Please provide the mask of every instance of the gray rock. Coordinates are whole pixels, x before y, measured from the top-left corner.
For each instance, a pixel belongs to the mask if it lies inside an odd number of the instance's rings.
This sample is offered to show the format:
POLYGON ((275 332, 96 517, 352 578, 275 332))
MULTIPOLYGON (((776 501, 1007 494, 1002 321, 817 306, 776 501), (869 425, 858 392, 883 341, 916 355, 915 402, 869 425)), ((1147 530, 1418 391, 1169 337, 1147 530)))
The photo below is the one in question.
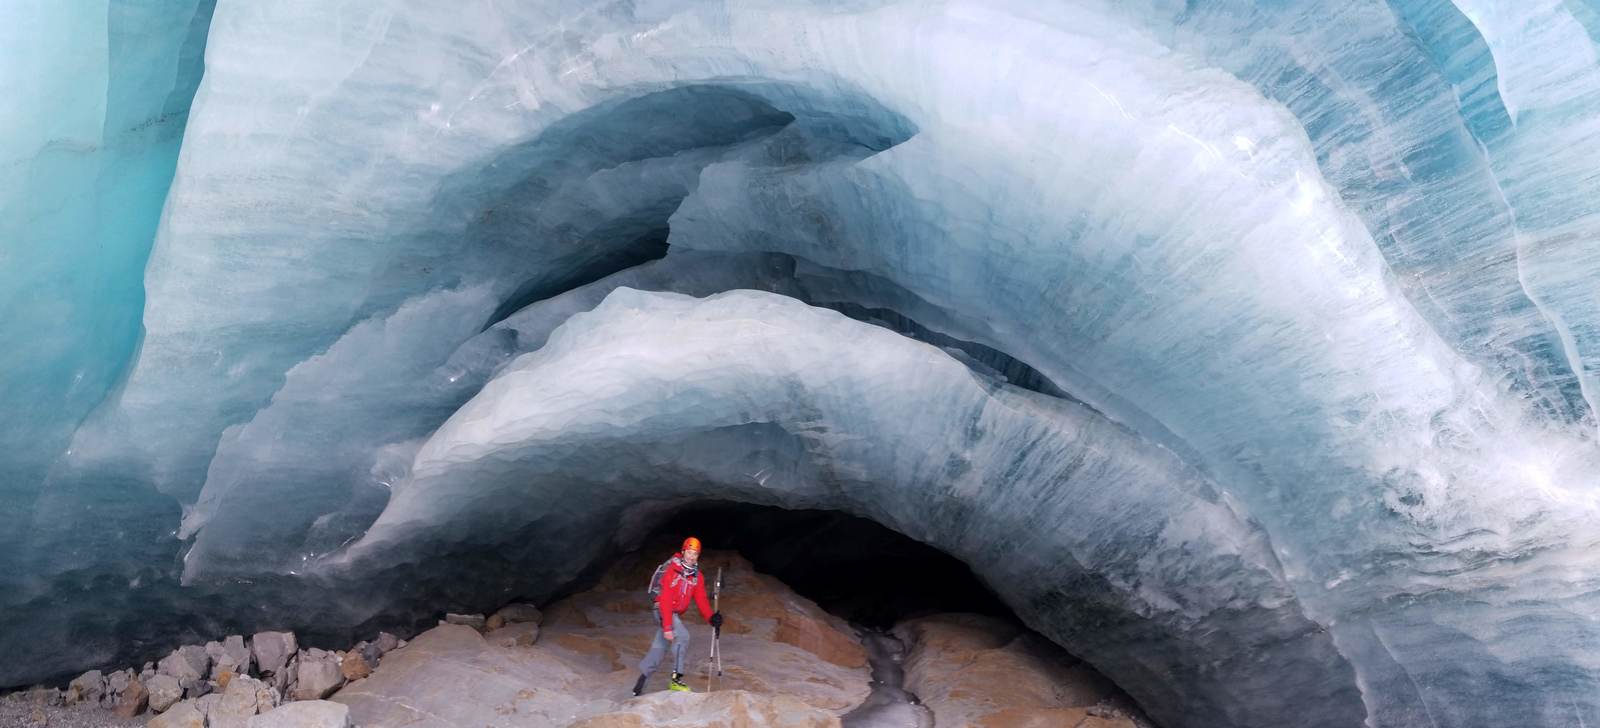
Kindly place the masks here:
POLYGON ((255 663, 259 672, 267 674, 278 674, 286 668, 291 657, 296 654, 297 644, 294 632, 273 632, 269 631, 255 634, 251 640, 251 647, 255 663))
POLYGON ((480 614, 464 614, 446 613, 444 623, 468 626, 480 631, 484 631, 486 626, 486 619, 484 615, 480 614))
POLYGON ((277 706, 277 695, 271 687, 264 683, 246 676, 238 676, 231 680, 226 690, 217 703, 207 712, 208 726, 212 728, 246 728, 251 717, 259 713, 269 711, 277 706))
POLYGON ((143 712, 148 707, 148 691, 140 680, 134 678, 120 693, 113 708, 117 716, 124 718, 131 718, 143 712))
POLYGON ((143 669, 139 673, 138 677, 140 681, 147 684, 157 673, 152 663, 147 663, 143 669))
POLYGON ((217 680, 223 672, 232 672, 236 674, 249 674, 252 661, 252 653, 242 636, 235 635, 226 637, 224 641, 207 643, 205 649, 212 661, 211 679, 217 680))
POLYGON ((208 723, 210 722, 210 717, 217 705, 222 699, 224 695, 214 692, 193 700, 196 707, 201 713, 207 717, 208 723))
POLYGON ((525 622, 507 625, 503 628, 492 633, 487 638, 491 643, 504 647, 530 647, 535 644, 538 639, 541 627, 536 623, 525 622))
POLYGON ((178 648, 158 663, 157 672, 175 677, 187 686, 189 681, 201 680, 208 676, 211 660, 204 647, 196 645, 187 645, 178 648))
POLYGON ((524 623, 530 622, 537 623, 542 621, 542 612, 535 605, 524 603, 513 603, 501 608, 495 614, 503 619, 507 624, 524 623))
POLYGON ((288 695, 293 687, 295 672, 297 668, 297 660, 292 660, 285 668, 269 676, 263 676, 264 680, 282 695, 288 695))
POLYGON ((166 712, 155 717, 147 724, 147 728, 205 728, 205 717, 193 700, 186 700, 171 706, 166 712))
POLYGON ((184 697, 190 699, 197 699, 214 691, 215 684, 205 679, 197 679, 183 684, 184 690, 184 697))
POLYGON ((157 676, 164 675, 175 678, 181 686, 184 698, 197 698, 211 691, 211 687, 206 678, 210 667, 211 659, 202 646, 188 645, 176 649, 157 663, 157 676))
POLYGON ((349 706, 327 701, 317 700, 290 703, 256 716, 249 721, 248 728, 350 728, 349 706))
POLYGON ((18 698, 34 705, 45 706, 59 706, 64 704, 64 691, 42 686, 37 686, 28 690, 18 698))
POLYGON ((297 668, 295 672, 295 683, 289 694, 291 699, 299 701, 319 700, 327 697, 344 684, 344 676, 341 669, 341 661, 336 654, 313 648, 299 654, 297 668))
POLYGON ((70 682, 65 692, 65 704, 72 705, 85 702, 90 703, 98 703, 105 692, 105 678, 100 670, 91 670, 81 675, 70 682))
POLYGON ((105 681, 105 689, 99 700, 100 706, 109 709, 114 708, 119 702, 121 696, 137 678, 131 670, 125 669, 108 674, 105 681))
POLYGON ((156 674, 145 686, 149 694, 148 703, 151 710, 158 713, 166 711, 181 699, 183 694, 183 688, 178 679, 170 675, 156 674))
POLYGON ((186 659, 175 652, 164 658, 158 663, 157 674, 172 677, 182 682, 197 679, 204 675, 197 673, 186 659))
MULTIPOLYGON (((383 651, 373 642, 362 641, 353 646, 349 653, 357 655, 370 667, 376 667, 383 651)), ((348 661, 349 656, 345 657, 348 661)))
POLYGON ((401 641, 393 634, 385 632, 380 632, 377 638, 372 644, 378 649, 380 656, 399 647, 401 641))

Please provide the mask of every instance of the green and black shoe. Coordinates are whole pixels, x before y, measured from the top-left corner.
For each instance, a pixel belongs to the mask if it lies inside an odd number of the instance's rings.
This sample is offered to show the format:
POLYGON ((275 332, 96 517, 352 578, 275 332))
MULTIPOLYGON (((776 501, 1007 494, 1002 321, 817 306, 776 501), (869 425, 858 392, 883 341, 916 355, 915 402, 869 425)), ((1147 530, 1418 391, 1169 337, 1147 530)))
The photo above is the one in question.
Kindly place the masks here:
POLYGON ((673 673, 669 685, 669 690, 684 692, 692 692, 692 690, 683 680, 684 676, 680 673, 673 673))

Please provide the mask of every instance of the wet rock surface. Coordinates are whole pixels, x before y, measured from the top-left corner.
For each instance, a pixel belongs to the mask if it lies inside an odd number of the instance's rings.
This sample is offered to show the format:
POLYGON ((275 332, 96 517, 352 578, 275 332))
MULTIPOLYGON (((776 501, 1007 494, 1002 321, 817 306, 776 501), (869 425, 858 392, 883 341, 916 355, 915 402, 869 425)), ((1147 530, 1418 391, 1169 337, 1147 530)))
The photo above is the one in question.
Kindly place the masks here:
POLYGON ((696 695, 665 692, 671 660, 653 675, 643 698, 630 695, 640 661, 654 634, 657 622, 643 588, 659 559, 627 558, 601 576, 596 586, 538 610, 524 608, 500 610, 506 625, 482 634, 469 625, 445 624, 423 633, 388 655, 370 677, 342 689, 331 700, 349 705, 356 725, 458 726, 584 725, 588 726, 709 725, 724 710, 743 717, 732 725, 828 726, 867 697, 869 680, 864 653, 849 627, 771 578, 758 574, 737 555, 708 552, 702 566, 713 578, 718 565, 724 568, 723 610, 729 615, 722 639, 724 674, 708 684, 707 662, 712 634, 693 609, 684 617, 691 634, 690 659, 685 668, 696 695), (797 643, 775 639, 785 623, 797 643))
POLYGON ((917 695, 933 714, 936 725, 987 728, 1149 728, 1150 724, 1127 697, 1095 670, 1034 633, 1009 620, 969 614, 942 614, 901 622, 893 633, 911 649, 904 660, 906 689, 917 695))
POLYGON ((1149 728, 1130 701, 1095 671, 1011 620, 967 614, 941 614, 903 621, 892 630, 853 626, 756 569, 736 553, 707 552, 701 566, 709 584, 721 568, 724 589, 718 604, 728 620, 721 637, 722 669, 719 675, 710 661, 711 631, 693 607, 683 616, 691 642, 685 672, 694 693, 667 692, 672 657, 651 677, 641 697, 631 695, 640 660, 657 630, 657 616, 643 588, 662 548, 624 558, 594 579, 592 587, 546 605, 512 604, 482 617, 448 619, 407 642, 388 632, 338 651, 301 647, 293 633, 269 632, 180 647, 144 669, 83 673, 63 689, 37 688, 0 696, 0 726, 258 728, 510 726, 543 725, 591 728, 670 726, 929 728, 935 724, 1013 728, 1149 728))

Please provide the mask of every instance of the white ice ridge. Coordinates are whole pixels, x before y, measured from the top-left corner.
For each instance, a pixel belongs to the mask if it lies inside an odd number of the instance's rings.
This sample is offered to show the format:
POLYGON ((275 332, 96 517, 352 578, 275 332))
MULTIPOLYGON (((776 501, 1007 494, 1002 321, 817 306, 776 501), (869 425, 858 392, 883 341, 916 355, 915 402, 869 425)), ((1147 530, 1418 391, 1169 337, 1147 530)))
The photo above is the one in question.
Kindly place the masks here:
MULTIPOLYGON (((96 611, 132 603, 181 615, 217 599, 281 621, 356 624, 421 593, 456 593, 468 572, 492 588, 554 589, 574 571, 531 568, 510 585, 490 570, 409 574, 371 546, 438 566, 480 534, 601 534, 635 489, 605 469, 762 498, 824 497, 976 560, 996 555, 995 531, 951 532, 964 490, 892 509, 867 497, 936 475, 858 451, 835 428, 946 450, 961 435, 986 446, 942 465, 952 484, 1041 456, 967 427, 973 418, 898 420, 897 387, 922 383, 1029 432, 1089 427, 1106 473, 1161 472, 1058 517, 1133 529, 1085 553, 1068 526, 1025 531, 1073 560, 1052 580, 992 577, 1035 626, 1089 655, 1171 726, 1600 724, 1600 508, 1596 490, 1600 253, 1600 14, 1591 2, 1108 0, 605 1, 219 0, 170 193, 163 186, 177 139, 209 2, 85 4, 83 18, 36 2, 0 11, 14 28, 58 28, 107 79, 103 100, 67 74, 35 78, 38 44, 0 43, 0 81, 46 105, 7 108, 0 161, 27 177, 1 188, 0 269, 0 399, 0 429, 0 516, 25 524, 0 537, 0 605, 21 627, 0 633, 0 686, 90 667, 88 651, 45 651, 10 635, 71 635, 99 623, 96 645, 122 644, 96 611), (604 333, 675 324, 650 311, 751 304, 739 330, 834 331, 815 351, 712 349, 690 367, 675 340, 656 353, 681 366, 639 374, 658 384, 645 411, 587 410, 636 390, 598 357, 584 366, 545 337, 610 294, 614 300, 560 330, 605 352, 647 357, 604 333), (541 413, 506 413, 511 446, 519 416, 580 447, 547 464, 484 455, 471 437, 439 450, 531 362, 561 362, 594 392, 546 380, 527 390, 567 392, 541 413), (793 418, 665 435, 676 423, 731 414, 672 394, 736 384, 760 392, 749 414, 788 402, 756 380, 791 381, 802 404, 851 390, 883 420, 793 418), (926 363, 935 380, 867 379, 828 365, 858 356, 856 340, 926 363), (591 489, 540 518, 492 506, 536 477, 591 489), (243 589, 241 583, 372 596, 361 607, 319 612, 243 589), (432 472, 470 454, 482 497, 425 498, 432 472), (1162 522, 1209 525, 1193 558, 1150 539, 1136 510, 1162 522), (988 366, 1019 370, 1057 405, 986 381, 988 366), (706 295, 752 287, 795 300, 740 294, 699 305, 619 288, 706 295), (346 564, 336 583, 305 576, 314 563, 346 564), (1235 581, 1208 565, 1248 563, 1235 581), (802 306, 831 307, 877 329, 802 306)), ((1005 476, 1045 501, 1057 482, 1037 474, 1005 476)))
MULTIPOLYGON (((570 523, 610 522, 631 506, 672 499, 730 500, 788 507, 837 509, 868 517, 963 558, 1028 620, 1099 666, 1119 673, 1149 709, 1221 724, 1246 720, 1264 690, 1284 693, 1284 704, 1343 704, 1345 720, 1360 714, 1352 688, 1325 682, 1326 674, 1350 674, 1326 636, 1301 614, 1261 533, 1222 502, 1200 473, 1087 408, 986 380, 936 347, 771 292, 733 291, 703 299, 617 288, 592 312, 576 314, 552 334, 541 350, 518 357, 426 440, 372 530, 327 567, 358 572, 386 569, 448 544, 547 541, 570 523), (1157 686, 1173 680, 1199 687, 1200 701, 1157 686), (1244 663, 1276 665, 1267 671, 1218 668, 1244 663)), ((604 541, 603 532, 563 540, 580 545, 604 541)))

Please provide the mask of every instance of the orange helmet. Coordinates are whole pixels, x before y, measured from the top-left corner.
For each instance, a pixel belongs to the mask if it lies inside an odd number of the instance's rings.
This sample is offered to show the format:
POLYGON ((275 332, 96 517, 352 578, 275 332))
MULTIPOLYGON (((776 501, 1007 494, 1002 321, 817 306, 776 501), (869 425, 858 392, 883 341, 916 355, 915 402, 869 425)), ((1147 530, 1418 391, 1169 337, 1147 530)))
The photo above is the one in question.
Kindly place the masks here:
POLYGON ((685 551, 693 550, 699 552, 703 550, 702 545, 699 539, 691 536, 684 541, 682 545, 682 550, 685 551))

